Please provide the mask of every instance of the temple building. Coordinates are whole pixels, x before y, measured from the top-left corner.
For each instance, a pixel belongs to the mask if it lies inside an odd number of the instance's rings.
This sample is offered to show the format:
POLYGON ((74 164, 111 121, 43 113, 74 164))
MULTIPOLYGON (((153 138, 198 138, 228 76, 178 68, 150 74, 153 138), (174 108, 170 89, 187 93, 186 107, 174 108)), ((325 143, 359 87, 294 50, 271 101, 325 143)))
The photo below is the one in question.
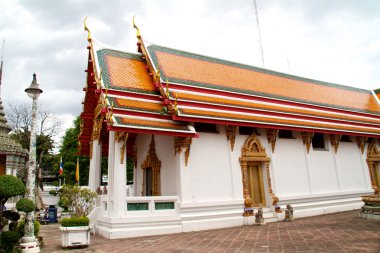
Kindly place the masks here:
POLYGON ((318 81, 151 44, 144 41, 137 27, 137 53, 131 53, 103 47, 92 38, 89 28, 85 27, 88 33, 88 63, 86 71, 87 81, 84 88, 83 110, 81 114, 80 154, 90 156, 90 170, 89 187, 97 192, 101 184, 101 157, 108 157, 108 190, 99 191, 98 206, 90 216, 96 232, 110 239, 146 235, 194 231, 251 224, 253 220, 252 213, 263 207, 264 222, 275 222, 284 220, 284 207, 289 204, 293 205, 295 218, 348 210, 358 209, 362 206, 361 197, 379 190, 379 157, 380 115, 379 92, 318 81), (126 166, 133 168, 133 185, 127 187, 126 166))

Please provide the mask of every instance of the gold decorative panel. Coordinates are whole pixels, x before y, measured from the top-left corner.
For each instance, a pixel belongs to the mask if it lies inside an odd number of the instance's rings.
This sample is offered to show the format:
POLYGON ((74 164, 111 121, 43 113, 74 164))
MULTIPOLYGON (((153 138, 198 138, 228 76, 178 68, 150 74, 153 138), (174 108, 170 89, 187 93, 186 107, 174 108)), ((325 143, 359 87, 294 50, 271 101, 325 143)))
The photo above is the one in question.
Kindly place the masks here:
POLYGON ((270 159, 267 155, 265 149, 262 144, 258 137, 253 133, 245 142, 244 146, 242 147, 241 154, 242 154, 239 160, 240 162, 242 174, 243 192, 245 209, 244 216, 248 216, 253 215, 246 211, 252 208, 253 201, 250 195, 249 190, 248 168, 253 165, 258 164, 261 170, 263 169, 261 164, 264 163, 265 167, 269 193, 272 199, 272 205, 275 205, 278 201, 278 197, 276 197, 273 191, 271 182, 270 171, 270 159))
POLYGON ((380 155, 378 150, 374 141, 373 142, 369 144, 367 152, 367 159, 366 159, 370 176, 371 181, 371 185, 373 189, 376 194, 379 193, 380 185, 379 173, 378 168, 380 160, 380 155))
MULTIPOLYGON (((152 137, 147 156, 143 162, 141 166, 145 174, 145 170, 151 168, 152 172, 152 195, 155 196, 160 196, 160 176, 161 162, 158 158, 156 152, 154 135, 152 135, 152 137)), ((143 181, 143 185, 142 189, 144 189, 144 183, 143 181)))

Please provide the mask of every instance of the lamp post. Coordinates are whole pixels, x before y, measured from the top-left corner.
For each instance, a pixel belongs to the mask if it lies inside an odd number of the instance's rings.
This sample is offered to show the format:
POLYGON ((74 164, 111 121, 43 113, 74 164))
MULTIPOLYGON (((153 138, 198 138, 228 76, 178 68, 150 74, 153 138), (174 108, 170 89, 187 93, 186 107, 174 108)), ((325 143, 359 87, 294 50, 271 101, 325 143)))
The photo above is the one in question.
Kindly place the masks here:
MULTIPOLYGON (((37 100, 39 96, 43 91, 40 89, 36 79, 36 74, 33 74, 33 80, 31 84, 25 91, 29 97, 33 99, 32 108, 32 122, 30 134, 29 164, 26 186, 27 190, 27 197, 35 203, 35 190, 36 168, 36 120, 37 104, 37 100)), ((22 252, 40 252, 34 233, 34 211, 26 214, 26 221, 24 235, 21 246, 22 252)))

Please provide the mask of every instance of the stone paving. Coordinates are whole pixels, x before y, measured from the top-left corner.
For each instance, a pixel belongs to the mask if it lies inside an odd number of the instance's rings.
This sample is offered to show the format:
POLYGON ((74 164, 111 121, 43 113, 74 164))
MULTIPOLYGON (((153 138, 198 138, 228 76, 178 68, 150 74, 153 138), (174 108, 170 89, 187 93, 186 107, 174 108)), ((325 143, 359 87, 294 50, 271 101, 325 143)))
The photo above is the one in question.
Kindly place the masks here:
POLYGON ((218 252, 230 253, 235 252, 271 252, 298 253, 357 253, 361 252, 372 253, 380 253, 380 220, 366 220, 358 218, 358 210, 308 218, 298 219, 292 222, 282 222, 272 223, 261 226, 246 226, 196 232, 122 239, 109 240, 96 235, 91 235, 91 245, 86 249, 62 250, 60 244, 60 233, 57 224, 41 226, 40 234, 45 241, 41 248, 41 252, 107 253, 112 252, 151 252, 162 253, 166 252, 179 253, 185 252, 189 253, 218 252))

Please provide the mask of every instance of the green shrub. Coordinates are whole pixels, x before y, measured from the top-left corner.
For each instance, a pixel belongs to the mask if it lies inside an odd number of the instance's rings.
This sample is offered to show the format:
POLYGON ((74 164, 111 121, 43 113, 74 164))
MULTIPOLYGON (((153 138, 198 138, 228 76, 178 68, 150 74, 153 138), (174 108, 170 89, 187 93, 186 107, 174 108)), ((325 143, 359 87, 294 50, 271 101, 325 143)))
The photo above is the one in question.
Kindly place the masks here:
POLYGON ((1 245, 4 251, 7 252, 14 252, 14 247, 19 241, 21 237, 20 233, 19 233, 16 231, 6 231, 1 234, 1 245))
MULTIPOLYGON (((24 230, 25 224, 25 220, 21 220, 18 224, 16 231, 22 236, 20 237, 24 236, 24 230)), ((40 227, 40 223, 38 221, 34 221, 34 235, 37 237, 39 233, 40 227)))
POLYGON ((10 175, 4 175, 0 176, 0 196, 6 198, 12 197, 24 194, 26 189, 23 183, 20 179, 10 175))
POLYGON ((22 211, 28 213, 34 211, 36 206, 35 205, 32 200, 25 198, 21 198, 16 204, 16 208, 20 211, 22 211))
POLYGON ((50 190, 49 193, 50 195, 57 196, 57 194, 58 194, 56 190, 50 190))
MULTIPOLYGON (((7 201, 10 197, 12 197, 20 195, 25 193, 25 187, 23 183, 19 178, 9 175, 3 175, 1 176, 0 177, 0 205, 3 206, 7 201)), ((6 219, 4 219, 3 215, 3 208, 0 208, 0 217, 3 217, 3 218, 0 218, 0 234, 3 229, 4 225, 9 221, 6 219)))
POLYGON ((89 224, 89 218, 87 217, 74 217, 72 218, 66 218, 62 219, 61 224, 62 227, 69 227, 84 226, 88 226, 89 224))
POLYGON ((73 211, 73 216, 78 217, 86 216, 90 213, 93 208, 95 204, 95 200, 97 195, 96 193, 87 188, 81 188, 77 186, 65 185, 59 190, 60 199, 58 203, 61 207, 67 207, 69 211, 73 211))

